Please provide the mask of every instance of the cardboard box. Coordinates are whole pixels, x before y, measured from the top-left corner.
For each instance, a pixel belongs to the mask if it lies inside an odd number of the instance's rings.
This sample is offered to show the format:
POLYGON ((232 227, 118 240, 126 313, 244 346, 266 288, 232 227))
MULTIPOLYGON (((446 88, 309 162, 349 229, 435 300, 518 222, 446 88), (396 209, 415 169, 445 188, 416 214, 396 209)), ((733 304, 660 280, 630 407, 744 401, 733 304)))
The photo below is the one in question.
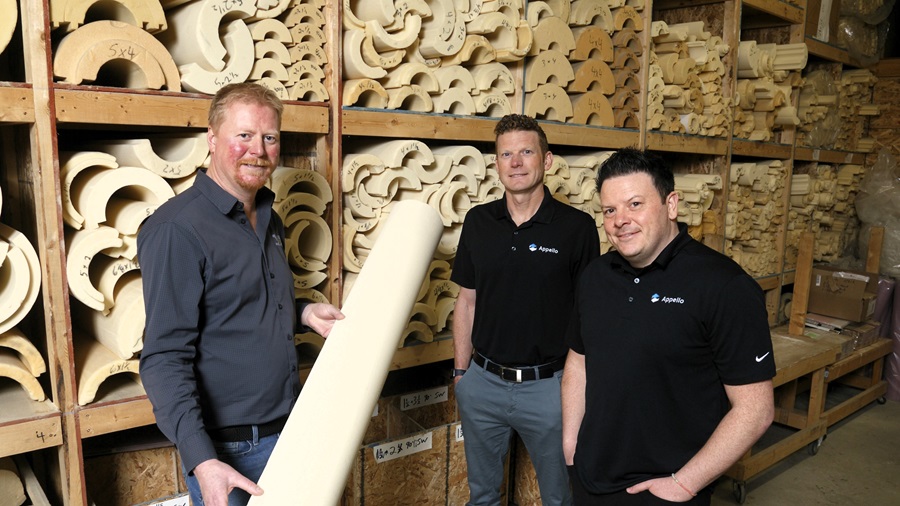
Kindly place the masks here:
POLYGON ((854 350, 858 350, 866 347, 874 343, 879 339, 880 329, 880 322, 872 320, 860 323, 851 323, 840 330, 840 334, 852 337, 854 342, 854 350))
POLYGON ((877 288, 878 278, 877 274, 827 267, 813 267, 807 312, 814 313, 857 322, 865 321, 873 315, 877 296, 877 288))

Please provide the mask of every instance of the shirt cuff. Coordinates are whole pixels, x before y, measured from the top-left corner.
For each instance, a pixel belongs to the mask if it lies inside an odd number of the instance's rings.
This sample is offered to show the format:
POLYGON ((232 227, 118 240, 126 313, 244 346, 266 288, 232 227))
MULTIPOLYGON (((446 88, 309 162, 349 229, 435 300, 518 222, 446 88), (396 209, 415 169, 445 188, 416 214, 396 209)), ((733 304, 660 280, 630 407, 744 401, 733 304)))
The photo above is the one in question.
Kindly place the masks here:
POLYGON ((188 438, 177 445, 178 450, 185 468, 189 474, 193 474, 194 467, 207 460, 214 459, 218 459, 215 449, 211 439, 205 431, 203 431, 188 438))
POLYGON ((299 299, 295 299, 296 319, 295 330, 295 334, 302 334, 311 332, 315 332, 312 328, 302 323, 302 315, 303 311, 309 303, 299 299))

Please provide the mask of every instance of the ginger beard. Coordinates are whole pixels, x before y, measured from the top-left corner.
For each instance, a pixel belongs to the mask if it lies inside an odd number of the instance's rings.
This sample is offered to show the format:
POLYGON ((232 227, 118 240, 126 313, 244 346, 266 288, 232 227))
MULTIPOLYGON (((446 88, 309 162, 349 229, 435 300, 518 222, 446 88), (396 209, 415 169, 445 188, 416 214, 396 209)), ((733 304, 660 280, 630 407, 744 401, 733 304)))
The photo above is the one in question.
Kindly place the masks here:
POLYGON ((267 160, 255 158, 251 159, 244 159, 238 160, 236 172, 238 175, 236 183, 243 189, 254 192, 265 186, 274 170, 274 164, 267 160))

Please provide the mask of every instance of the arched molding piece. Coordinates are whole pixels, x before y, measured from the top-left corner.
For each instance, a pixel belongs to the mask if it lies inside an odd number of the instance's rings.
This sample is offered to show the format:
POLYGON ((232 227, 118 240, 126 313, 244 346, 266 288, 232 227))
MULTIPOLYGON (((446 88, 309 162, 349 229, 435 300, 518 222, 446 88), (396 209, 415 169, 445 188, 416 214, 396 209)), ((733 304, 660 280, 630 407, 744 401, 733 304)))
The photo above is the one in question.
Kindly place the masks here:
POLYGON ((176 179, 193 174, 204 162, 209 153, 205 131, 192 134, 185 133, 175 134, 159 134, 149 138, 112 140, 107 140, 93 144, 97 149, 114 157, 117 163, 125 166, 142 167, 161 177, 169 179, 176 179))
POLYGON ((95 82, 101 67, 114 68, 116 76, 122 79, 125 87, 136 89, 167 89, 171 91, 181 91, 178 68, 165 47, 153 36, 136 26, 116 21, 96 21, 83 26, 78 30, 69 34, 59 43, 54 56, 53 65, 54 75, 70 84, 80 84, 85 81, 95 82))
POLYGON ((599 59, 605 62, 611 62, 614 58, 613 42, 608 33, 603 29, 597 26, 585 26, 571 29, 575 40, 575 46, 568 56, 568 59, 573 62, 580 61, 585 61, 591 59, 599 59))
POLYGON ((265 2, 261 1, 257 2, 257 9, 252 18, 255 19, 264 19, 275 18, 284 14, 294 1, 292 0, 273 0, 264 5, 265 2))
POLYGON ((507 63, 522 60, 529 52, 533 43, 533 32, 531 27, 526 20, 520 19, 515 28, 516 40, 516 45, 511 47, 500 47, 495 44, 496 57, 497 61, 507 63))
POLYGON ((538 119, 544 119, 553 120, 564 122, 573 116, 573 110, 572 103, 565 90, 553 83, 541 84, 534 92, 527 94, 525 109, 525 114, 538 119))
MULTIPOLYGON (((627 72, 619 72, 615 74, 615 87, 618 89, 626 89, 637 95, 640 91, 640 84, 635 75, 627 72)), ((611 94, 610 92, 605 94, 611 94)))
POLYGON ((465 90, 460 88, 450 88, 437 95, 432 98, 433 106, 433 112, 451 114, 462 116, 471 116, 476 114, 477 110, 475 102, 471 94, 465 90))
POLYGON ((533 30, 533 41, 530 49, 527 54, 531 56, 537 55, 542 51, 553 48, 567 56, 576 46, 574 36, 571 29, 565 21, 555 16, 550 16, 542 19, 539 23, 533 30))
MULTIPOLYGON (((292 266, 308 272, 315 272, 324 271, 327 267, 326 261, 331 257, 333 239, 330 228, 320 216, 309 212, 300 211, 290 213, 285 219, 285 225, 287 244, 287 257, 292 266)), ((321 280, 308 286, 316 286, 321 280)), ((297 276, 296 270, 292 269, 297 276)))
POLYGON ((632 7, 627 5, 613 10, 614 29, 618 32, 627 28, 639 32, 643 30, 643 19, 639 13, 632 7))
POLYGON ((435 333, 439 333, 448 327, 447 323, 450 319, 450 315, 455 307, 457 297, 444 296, 437 299, 435 306, 436 319, 437 321, 432 327, 435 333))
MULTIPOLYGON (((556 196, 567 197, 570 191, 567 180, 564 178, 557 175, 546 175, 544 183, 552 195, 556 196)), ((564 202, 569 203, 567 198, 566 198, 564 202)))
POLYGON ((383 26, 389 26, 395 22, 396 10, 393 0, 350 0, 344 4, 345 9, 350 7, 354 17, 360 20, 374 21, 383 26))
POLYGON ((496 89, 491 88, 473 96, 475 102, 476 112, 481 115, 485 115, 491 117, 501 117, 512 112, 512 106, 506 94, 496 89))
POLYGON ((261 19, 247 24, 254 42, 266 40, 275 40, 285 45, 289 45, 295 42, 291 32, 283 22, 277 19, 261 19))
POLYGON ((307 193, 315 196, 324 203, 333 202, 333 193, 329 184, 325 177, 315 170, 279 166, 273 172, 270 186, 274 193, 276 202, 284 200, 292 193, 307 193))
POLYGON ((587 26, 591 25, 599 27, 610 33, 613 31, 614 25, 613 17, 607 0, 575 0, 571 5, 567 23, 571 26, 587 26))
POLYGON ((5 281, 0 288, 0 334, 10 330, 20 322, 31 309, 35 302, 40 289, 42 277, 38 254, 25 235, 11 228, 4 224, 0 223, 0 243, 6 243, 6 256, 0 267, 0 278, 5 281))
POLYGON ((483 13, 465 24, 467 34, 475 34, 484 36, 492 46, 499 48, 513 49, 517 47, 517 29, 519 17, 511 18, 502 12, 498 12, 483 13))
POLYGON ((555 50, 550 49, 541 52, 537 55, 526 62, 525 69, 525 84, 524 88, 526 92, 531 92, 536 90, 539 85, 549 83, 553 83, 564 89, 575 77, 571 64, 568 60, 565 55, 555 50))
POLYGON ((0 349, 0 377, 4 377, 9 378, 19 383, 31 399, 38 402, 42 402, 46 399, 46 395, 36 378, 29 371, 16 354, 8 350, 0 349))
POLYGON ((374 228, 377 224, 381 217, 381 209, 374 210, 374 217, 362 220, 353 214, 350 209, 345 207, 343 214, 343 223, 345 227, 351 228, 356 232, 365 232, 374 228))
POLYGON ((400 167, 405 165, 405 160, 412 158, 418 161, 424 166, 432 164, 435 160, 432 152, 428 145, 418 140, 399 139, 395 140, 376 142, 364 145, 356 151, 367 153, 375 156, 382 160, 385 167, 388 168, 400 167))
MULTIPOLYGON (((220 34, 221 29, 239 22, 247 38, 241 37, 241 43, 253 45, 253 39, 248 27, 242 18, 248 18, 256 12, 255 2, 234 3, 231 9, 223 10, 220 0, 201 0, 195 2, 191 2, 167 11, 166 15, 170 23, 169 29, 159 35, 159 39, 168 50, 176 63, 180 66, 192 64, 207 72, 219 72, 226 68, 226 57, 232 61, 237 55, 230 51, 220 34)), ((252 66, 252 60, 245 65, 252 66)))
POLYGON ((366 190, 370 195, 383 197, 387 198, 392 197, 401 189, 410 190, 422 190, 422 184, 413 168, 404 166, 400 167, 391 168, 379 174, 369 176, 364 183, 366 190))
POLYGON ((83 228, 84 218, 73 205, 72 192, 73 183, 78 175, 83 171, 91 169, 114 169, 118 167, 115 157, 106 152, 90 151, 82 151, 78 152, 60 152, 59 159, 62 184, 63 218, 66 224, 75 229, 83 228))
POLYGON ((4 348, 12 350, 17 354, 19 359, 32 376, 38 377, 46 371, 46 365, 40 353, 31 341, 18 328, 14 327, 0 334, 0 348, 4 348))
POLYGON ((91 265, 101 252, 114 248, 119 248, 123 246, 123 241, 116 229, 106 226, 91 229, 66 231, 66 242, 67 258, 66 267, 70 294, 88 307, 96 311, 104 311, 110 307, 113 301, 106 298, 94 285, 91 276, 91 265))
MULTIPOLYGON (((284 24, 290 28, 301 23, 309 23, 322 28, 325 24, 325 18, 321 7, 309 2, 291 2, 286 14, 281 17, 284 24)), ((345 6, 344 11, 345 18, 349 10, 345 6)), ((359 28, 362 28, 361 23, 359 28)))
POLYGON ((607 64, 601 60, 595 59, 591 59, 581 62, 577 62, 572 65, 574 73, 574 78, 566 89, 570 93, 584 93, 593 90, 597 90, 606 95, 610 95, 614 93, 616 89, 616 78, 607 64))
MULTIPOLYGON (((360 273, 364 260, 357 256, 354 248, 347 246, 353 244, 354 238, 359 232, 352 227, 344 226, 343 231, 343 243, 345 247, 341 248, 343 256, 343 260, 342 265, 344 270, 353 273, 360 273)), ((346 283, 345 277, 344 291, 345 295, 349 293, 349 288, 346 283)))
POLYGON ((312 61, 306 60, 300 60, 291 64, 287 67, 289 78, 288 83, 296 83, 303 80, 312 80, 322 82, 325 78, 324 72, 321 66, 312 61))
POLYGON ((328 63, 328 57, 322 46, 312 42, 301 42, 293 45, 288 48, 293 63, 306 60, 312 62, 321 67, 328 63))
MULTIPOLYGON (((477 196, 478 192, 479 181, 473 170, 469 166, 462 164, 457 165, 453 165, 450 172, 445 180, 446 182, 459 181, 465 183, 466 193, 470 196, 477 196)), ((457 203, 453 203, 454 207, 460 207, 457 203)))
MULTIPOLYGON (((121 22, 130 24, 149 33, 164 32, 167 28, 166 18, 159 0, 118 0, 112 1, 90 0, 54 0, 50 5, 50 24, 53 29, 63 27, 66 32, 73 32, 84 24, 88 10, 92 12, 95 18, 121 22)), ((4 6, 2 12, 15 14, 15 0, 11 4, 11 10, 4 6)), ((16 16, 11 17, 15 20, 16 16)))
POLYGON ((367 21, 365 25, 365 30, 368 36, 372 38, 375 49, 382 52, 385 51, 409 48, 418 37, 421 28, 422 20, 420 16, 413 14, 408 14, 405 19, 402 30, 395 32, 389 32, 381 25, 373 20, 367 21))
POLYGON ((465 64, 468 66, 488 63, 496 60, 496 51, 487 38, 481 35, 476 35, 470 34, 465 36, 463 44, 460 50, 454 54, 450 56, 442 58, 442 67, 465 64))
POLYGON ((82 406, 89 404, 95 400, 97 392, 104 381, 115 375, 128 374, 139 384, 141 384, 140 378, 138 374, 139 362, 138 358, 124 359, 116 355, 95 339, 81 333, 76 333, 74 341, 76 378, 78 389, 78 403, 82 406))
MULTIPOLYGON (((380 82, 384 89, 398 88, 402 86, 414 84, 419 86, 430 93, 439 93, 443 90, 450 87, 443 87, 437 75, 437 71, 442 69, 433 69, 419 62, 405 62, 390 70, 387 74, 380 82)), ((468 71, 458 65, 450 68, 459 70, 468 75, 468 71)), ((468 79, 471 80, 470 74, 468 79)))
POLYGON ((96 280, 94 284, 103 297, 104 305, 103 313, 108 314, 109 310, 115 303, 114 299, 117 282, 122 279, 125 274, 140 269, 139 265, 136 259, 123 258, 115 258, 104 255, 97 255, 91 265, 90 271, 91 279, 96 280))
POLYGON ((357 29, 353 29, 344 31, 343 38, 343 57, 344 79, 378 79, 384 77, 387 73, 385 68, 370 65, 363 57, 363 44, 365 43, 366 35, 365 31, 357 29))
POLYGON ((283 219, 291 213, 300 210, 311 212, 319 215, 323 215, 326 209, 326 204, 318 197, 309 193, 299 192, 293 192, 288 194, 286 198, 275 203, 273 208, 279 216, 283 219))
POLYGON ((434 108, 433 102, 431 97, 427 91, 417 85, 409 85, 394 89, 386 90, 389 98, 387 108, 421 112, 432 112, 434 108))
POLYGON ((587 125, 611 127, 616 125, 616 119, 609 101, 601 91, 589 91, 589 92, 578 95, 572 97, 572 107, 575 112, 571 122, 581 125, 587 125))
POLYGON ((179 65, 182 85, 188 90, 213 95, 228 82, 242 82, 246 81, 252 69, 255 49, 249 30, 243 20, 236 20, 227 24, 222 30, 221 38, 228 56, 227 66, 219 71, 211 70, 198 63, 192 62, 179 65))
POLYGON ((0 18, 0 54, 2 54, 12 39, 19 18, 18 11, 17 0, 0 0, 0 11, 7 13, 0 18))
MULTIPOLYGON (((404 165, 413 169, 416 173, 419 179, 423 184, 428 185, 440 184, 446 177, 449 173, 452 167, 452 160, 445 158, 435 158, 425 166, 421 160, 411 158, 404 161, 404 165)), ((422 200, 417 195, 415 198, 422 200)))
POLYGON ((320 80, 312 79, 303 79, 293 84, 287 91, 289 100, 305 101, 310 102, 327 102, 329 99, 328 91, 324 85, 320 80))
MULTIPOLYGON (((73 205, 84 218, 84 227, 95 228, 107 221, 107 208, 111 200, 128 200, 142 204, 147 211, 144 217, 148 216, 160 205, 174 196, 174 192, 164 179, 148 170, 138 167, 121 167, 114 169, 93 170, 87 177, 78 178, 71 187, 73 205)), ((119 230, 124 233, 131 233, 131 229, 119 230)))
POLYGON ((461 224, 467 211, 471 208, 471 200, 468 195, 468 185, 466 181, 452 181, 448 184, 442 185, 441 189, 434 196, 429 203, 439 211, 444 227, 448 227, 454 224, 461 224))
POLYGON ((114 304, 107 314, 84 307, 76 306, 72 308, 72 316, 80 328, 101 343, 119 358, 125 360, 133 358, 143 347, 143 333, 145 322, 142 287, 142 279, 139 271, 133 271, 124 275, 116 284, 113 297, 114 304))
MULTIPOLYGON (((428 293, 432 280, 449 280, 450 272, 450 264, 445 260, 439 260, 435 259, 430 263, 427 274, 424 278, 416 299, 418 301, 423 301, 428 293)), ((422 313, 425 317, 421 319, 430 324, 435 324, 430 318, 434 316, 433 313, 428 314, 428 310, 433 311, 433 307, 421 302, 414 307, 413 314, 422 313)))
MULTIPOLYGON (((344 156, 341 174, 341 188, 343 192, 348 192, 352 191, 370 174, 377 174, 382 172, 386 169, 385 164, 380 157, 375 154, 365 152, 363 153, 349 153, 344 156)), ((396 166, 401 166, 402 160, 396 166)))
POLYGON ((681 34, 674 34, 672 39, 670 41, 667 37, 670 33, 667 22, 659 20, 653 20, 651 23, 651 37, 654 43, 659 42, 669 42, 675 40, 684 40, 678 38, 681 34))
POLYGON ((381 53, 376 50, 374 46, 374 42, 371 36, 368 32, 364 32, 364 36, 361 47, 361 53, 366 64, 375 67, 380 67, 384 69, 391 69, 402 63, 406 54, 406 49, 400 49, 388 51, 381 53))
POLYGON ((526 20, 530 27, 535 28, 543 18, 551 16, 556 16, 546 1, 529 1, 526 10, 526 20))
POLYGON ((411 320, 401 333, 401 338, 397 348, 401 348, 405 346, 409 338, 425 343, 433 342, 434 338, 434 333, 430 326, 423 322, 419 321, 411 320))
MULTIPOLYGON (((640 60, 631 51, 626 48, 622 48, 616 51, 614 61, 610 64, 610 68, 614 70, 625 70, 631 73, 638 73, 640 70, 640 60)), ((689 59, 684 59, 675 61, 674 68, 675 79, 681 79, 682 84, 687 77, 687 73, 693 65, 693 61, 689 59)))
MULTIPOLYGON (((413 307, 411 314, 411 321, 416 321, 431 326, 437 323, 437 318, 435 308, 421 302, 417 302, 413 307)), ((430 280, 427 276, 423 281, 423 290, 420 290, 420 294, 425 294, 428 290, 430 280)))
POLYGON ((432 9, 432 17, 423 19, 418 48, 419 53, 425 58, 439 58, 452 55, 461 50, 466 37, 466 25, 461 16, 457 16, 452 0, 436 0, 432 9))
POLYGON ((326 37, 323 30, 313 23, 300 23, 288 28, 290 35, 290 41, 284 43, 288 46, 295 44, 308 42, 320 46, 324 46, 326 42, 326 37))
POLYGON ((516 81, 508 67, 501 63, 495 62, 485 64, 475 65, 469 68, 469 70, 479 90, 484 91, 492 88, 507 94, 515 93, 516 89, 516 81))
MULTIPOLYGON (((456 165, 465 165, 478 181, 485 179, 486 169, 483 155, 478 149, 473 146, 467 145, 441 145, 430 148, 436 160, 443 158, 449 158, 451 162, 451 166, 456 165)), ((449 172, 445 177, 449 177, 449 172)))
POLYGON ((548 175, 557 175, 565 179, 569 179, 569 167, 567 162, 565 158, 561 156, 554 156, 550 167, 546 173, 548 175))
POLYGON ((564 21, 568 20, 570 16, 571 4, 571 0, 545 0, 545 2, 554 16, 564 21))
POLYGON ((629 29, 625 29, 616 32, 612 37, 612 43, 615 48, 628 48, 633 54, 638 55, 643 54, 643 43, 640 37, 636 34, 634 30, 629 29))

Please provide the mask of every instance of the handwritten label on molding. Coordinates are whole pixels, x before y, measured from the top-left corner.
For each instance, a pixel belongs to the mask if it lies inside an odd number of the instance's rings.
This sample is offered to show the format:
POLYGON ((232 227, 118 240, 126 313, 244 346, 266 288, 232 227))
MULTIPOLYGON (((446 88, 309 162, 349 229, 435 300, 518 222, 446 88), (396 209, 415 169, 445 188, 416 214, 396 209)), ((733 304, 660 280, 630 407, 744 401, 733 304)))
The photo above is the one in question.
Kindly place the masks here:
POLYGON ((375 446, 372 448, 374 457, 377 463, 383 463, 395 459, 431 449, 433 432, 428 432, 400 440, 375 446))
POLYGON ((465 441, 464 440, 464 436, 462 427, 461 422, 460 424, 456 424, 454 428, 455 430, 455 440, 457 443, 465 441))
POLYGON ((146 506, 189 506, 190 503, 188 494, 184 494, 164 500, 160 502, 145 503, 146 506))
POLYGON ((400 397, 400 410, 404 411, 433 404, 445 402, 448 400, 448 386, 442 386, 434 389, 418 392, 400 397))

